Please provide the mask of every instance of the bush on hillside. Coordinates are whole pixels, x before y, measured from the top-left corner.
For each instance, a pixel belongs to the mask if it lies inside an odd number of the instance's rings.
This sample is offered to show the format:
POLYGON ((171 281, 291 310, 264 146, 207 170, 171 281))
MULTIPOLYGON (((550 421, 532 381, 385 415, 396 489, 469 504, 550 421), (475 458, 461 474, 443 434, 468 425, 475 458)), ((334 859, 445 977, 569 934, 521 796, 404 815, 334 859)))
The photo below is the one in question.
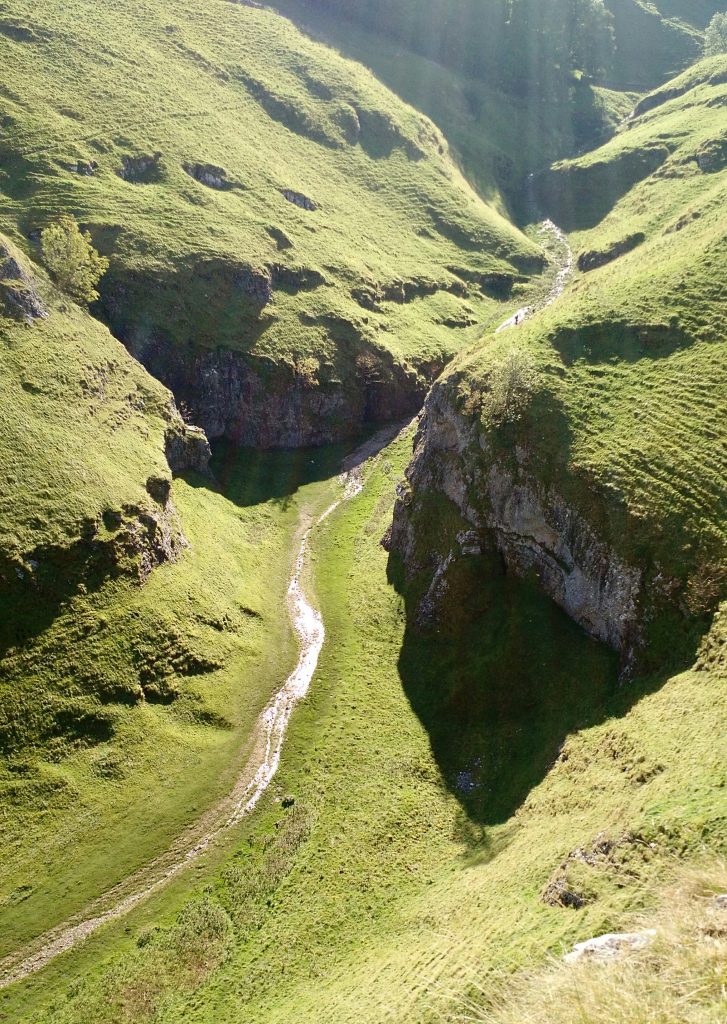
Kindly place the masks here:
POLYGON ((525 350, 514 347, 507 350, 494 368, 490 381, 490 393, 489 414, 493 422, 516 422, 528 403, 537 385, 537 370, 531 356, 525 350))
POLYGON ((43 258, 48 269, 60 288, 77 301, 88 303, 98 299, 96 286, 108 268, 109 261, 95 250, 88 232, 81 232, 74 218, 65 214, 42 232, 41 243, 43 258))
POLYGON ((727 13, 717 14, 714 15, 706 31, 705 36, 704 52, 707 57, 719 55, 727 52, 727 13))

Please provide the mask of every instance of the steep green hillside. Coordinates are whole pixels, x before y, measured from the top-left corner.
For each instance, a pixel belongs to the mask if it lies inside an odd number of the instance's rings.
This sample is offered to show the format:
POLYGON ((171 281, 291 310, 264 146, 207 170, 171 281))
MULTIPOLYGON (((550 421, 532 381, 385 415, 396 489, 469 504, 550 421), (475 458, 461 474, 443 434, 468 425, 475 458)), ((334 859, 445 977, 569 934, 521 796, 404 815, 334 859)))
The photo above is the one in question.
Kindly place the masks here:
POLYGON ((713 12, 722 6, 717 2, 644 4, 637 0, 608 0, 613 36, 587 24, 571 52, 565 28, 573 26, 575 0, 458 0, 432 4, 423 0, 373 0, 363 3, 333 0, 276 0, 275 6, 312 34, 364 63, 401 96, 435 121, 453 146, 467 176, 489 201, 521 210, 520 188, 526 175, 565 155, 590 147, 608 137, 631 110, 636 93, 660 84, 700 56, 701 34, 713 12))
POLYGON ((580 272, 562 298, 515 330, 498 334, 457 362, 431 394, 411 475, 412 493, 404 498, 395 536, 428 608, 446 590, 445 556, 472 549, 497 549, 515 571, 539 575, 546 590, 587 629, 619 650, 628 672, 642 659, 656 668, 688 657, 725 587, 725 457, 722 434, 727 388, 725 349, 724 214, 727 184, 724 114, 727 97, 727 63, 719 57, 703 63, 640 103, 641 112, 606 146, 578 160, 558 165, 538 182, 541 197, 555 217, 571 228, 580 272), (450 524, 437 538, 431 535, 431 501, 451 502, 450 524))
POLYGON ((362 495, 331 519, 316 548, 317 582, 330 637, 309 699, 296 716, 279 783, 213 879, 185 903, 179 890, 55 963, 34 980, 7 992, 2 1005, 8 1021, 137 1021, 374 1022, 393 1020, 408 1024, 460 1019, 462 995, 489 989, 491 973, 533 963, 597 932, 629 925, 633 911, 651 913, 657 893, 681 862, 725 840, 724 758, 713 741, 724 729, 724 617, 716 623, 695 669, 658 682, 617 688, 611 658, 531 586, 502 578, 492 582, 495 613, 448 645, 408 631, 402 598, 385 581, 387 557, 378 540, 390 522, 397 481, 411 449, 410 433, 381 455, 362 495), (580 910, 558 904, 558 892, 571 892, 583 902, 580 910), (509 602, 504 632, 499 598, 509 602), (93 966, 113 949, 119 951, 101 968, 93 966))
MULTIPOLYGON (((385 1024, 439 1024, 486 1012, 511 975, 606 930, 645 926, 686 864, 727 852, 724 685, 727 678, 727 450, 727 234, 727 55, 696 63, 703 27, 719 3, 680 0, 511 0, 278 1, 269 9, 247 0, 8 0, 0 4, 0 453, 0 1019, 5 1024, 385 1024), (112 263, 90 312, 59 292, 42 268, 38 233, 61 212, 72 212, 112 263), (341 460, 367 425, 416 412, 426 395, 423 416, 382 451, 340 476, 341 460), (299 659, 313 674, 309 692, 298 677, 270 704, 299 659), (523 220, 548 214, 564 229, 513 226, 513 210, 523 220)), ((711 1017, 695 1011, 688 1024, 714 1024, 724 1016, 723 925, 712 932, 711 1017)), ((678 1020, 687 967, 657 1020, 678 1020)), ((649 971, 678 960, 657 941, 649 971)))
POLYGON ((472 193, 449 158, 445 140, 429 121, 401 102, 365 71, 306 39, 275 12, 224 0, 124 0, 54 0, 41 6, 13 0, 0 13, 1 105, 4 129, 0 160, 3 225, 31 235, 60 211, 70 210, 89 227, 98 248, 112 258, 98 310, 136 356, 184 402, 209 434, 261 445, 316 443, 356 434, 362 423, 415 411, 431 379, 481 322, 496 319, 498 300, 543 263, 537 248, 472 193))
POLYGON ((723 10, 724 4, 716 0, 606 0, 606 5, 614 18, 614 27, 618 41, 612 74, 622 88, 642 90, 653 88, 667 78, 672 77, 701 56, 702 34, 714 13, 723 10))
POLYGON ((228 790, 259 713, 295 657, 284 605, 292 537, 299 520, 292 496, 299 481, 321 471, 308 454, 285 456, 263 467, 257 459, 216 458, 217 483, 202 475, 210 454, 203 434, 184 425, 168 391, 145 372, 107 330, 56 291, 10 242, 0 238, 0 661, 0 797, 3 809, 3 856, 0 871, 1 950, 3 954, 82 907, 158 853, 216 797, 228 790), (172 480, 170 467, 186 476, 172 480))

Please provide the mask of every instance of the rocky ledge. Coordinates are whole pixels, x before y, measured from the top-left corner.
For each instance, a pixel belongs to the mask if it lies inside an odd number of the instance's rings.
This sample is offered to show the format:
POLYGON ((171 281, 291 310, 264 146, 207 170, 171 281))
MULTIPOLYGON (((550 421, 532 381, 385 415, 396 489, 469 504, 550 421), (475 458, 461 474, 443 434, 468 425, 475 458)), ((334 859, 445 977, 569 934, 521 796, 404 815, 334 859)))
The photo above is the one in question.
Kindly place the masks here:
POLYGON ((21 258, 11 246, 0 239, 0 315, 3 311, 13 318, 21 320, 30 326, 35 320, 47 318, 48 313, 44 303, 39 294, 35 279, 25 267, 21 258))
MULTIPOLYGON (((103 282, 100 310, 112 331, 153 376, 170 389, 177 403, 210 439, 224 437, 239 445, 267 448, 320 445, 356 437, 367 424, 398 421, 419 411, 432 380, 443 370, 443 359, 405 362, 370 339, 357 319, 329 314, 303 317, 302 327, 312 335, 325 334, 331 342, 327 355, 274 357, 249 351, 251 340, 266 322, 276 293, 296 294, 315 291, 326 283, 322 273, 312 268, 279 264, 258 267, 222 259, 210 258, 186 265, 175 274, 126 272, 116 267, 103 282), (198 335, 217 330, 216 311, 222 320, 233 325, 230 335, 217 344, 199 344, 198 335), (210 295, 203 317, 193 305, 201 287, 210 295), (198 332, 191 332, 188 325, 205 319, 198 332)), ((199 469, 205 458, 204 438, 193 439, 188 432, 184 443, 176 433, 166 448, 172 470, 199 469)), ((418 296, 415 281, 400 284, 403 303, 418 296)), ((429 286, 430 293, 443 287, 440 281, 429 286)))
POLYGON ((447 380, 435 386, 428 397, 415 442, 414 456, 399 491, 392 527, 383 544, 401 560, 415 598, 408 614, 418 628, 428 628, 446 614, 451 580, 457 578, 457 566, 465 559, 496 558, 506 572, 535 578, 542 589, 592 636, 613 647, 620 655, 624 673, 630 672, 642 642, 642 625, 648 613, 649 582, 640 566, 628 564, 616 550, 613 539, 600 533, 578 507, 563 498, 556 475, 543 472, 542 455, 517 441, 508 449, 478 419, 459 408, 447 380))

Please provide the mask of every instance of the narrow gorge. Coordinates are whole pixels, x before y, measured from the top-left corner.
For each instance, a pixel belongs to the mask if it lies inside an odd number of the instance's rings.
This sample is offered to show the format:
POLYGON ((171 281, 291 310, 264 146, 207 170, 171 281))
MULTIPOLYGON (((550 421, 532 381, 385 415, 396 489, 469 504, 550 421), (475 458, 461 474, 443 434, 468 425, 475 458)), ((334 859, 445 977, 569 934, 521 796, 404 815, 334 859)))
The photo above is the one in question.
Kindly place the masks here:
POLYGON ((0 599, 0 1020, 5 1024, 495 1024, 711 1024, 725 1017, 727 513, 726 201, 727 11, 720 0, 63 0, 0 2, 0 599))

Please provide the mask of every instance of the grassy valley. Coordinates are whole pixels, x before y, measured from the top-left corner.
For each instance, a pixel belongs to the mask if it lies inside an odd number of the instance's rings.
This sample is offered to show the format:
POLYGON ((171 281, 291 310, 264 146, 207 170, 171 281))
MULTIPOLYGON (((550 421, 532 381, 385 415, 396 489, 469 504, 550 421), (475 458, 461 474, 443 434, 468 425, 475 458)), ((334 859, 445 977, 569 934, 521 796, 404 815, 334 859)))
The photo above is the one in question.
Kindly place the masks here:
POLYGON ((649 914, 678 867, 724 836, 724 761, 711 739, 722 730, 723 618, 717 622, 695 670, 619 689, 614 660, 532 587, 502 578, 493 584, 496 611, 447 648, 407 631, 404 602, 393 587, 382 586, 388 557, 378 542, 390 519, 396 481, 410 454, 410 433, 379 457, 362 495, 324 529, 316 552, 316 579, 330 638, 310 698, 297 715, 281 775, 264 807, 233 846, 234 853, 182 909, 178 890, 110 933, 56 963, 4 1003, 8 1019, 73 1020, 194 1020, 436 1021, 461 1019, 465 994, 493 993, 496 979, 590 935, 629 923, 634 915, 649 914), (559 880, 584 900, 578 911, 541 898, 559 880), (127 950, 98 973, 89 967, 117 941, 127 950), (504 635, 499 614, 501 597, 511 611, 504 635), (79 964, 86 980, 67 987, 79 964), (190 921, 196 928, 197 942, 188 941, 190 921), (579 848, 590 852, 587 863, 574 854, 579 848))
POLYGON ((727 55, 700 58, 704 27, 724 3, 552 0, 361 3, 107 0, 0 3, 0 784, 0 1020, 6 1024, 307 1024, 510 1024, 716 1024, 725 1017, 725 840, 727 833, 724 685, 727 678, 726 335, 727 55), (41 231, 68 212, 111 263, 89 308, 74 302, 43 265, 41 231), (271 772, 273 700, 308 667, 313 675, 271 772), (574 944, 608 932, 636 932, 641 948, 609 960, 563 961, 574 944), (567 39, 554 15, 567 10, 584 16, 567 39), (260 782, 261 799, 245 811, 250 776, 260 782))
MULTIPOLYGON (((271 471, 247 473, 238 504, 221 497, 218 483, 193 471, 173 482, 164 451, 186 443, 193 463, 207 443, 184 425, 167 391, 148 376, 104 328, 44 285, 49 316, 31 327, 3 319, 2 601, 0 742, 3 754, 4 855, 2 869, 3 954, 74 912, 159 851, 227 785, 257 715, 295 654, 282 607, 296 513, 268 484, 271 471), (278 590, 272 582, 271 566, 277 566, 278 590)), ((290 458, 276 473, 286 484, 297 479, 300 458, 290 458)), ((214 468, 224 478, 225 462, 214 468)))
POLYGON ((483 319, 498 319, 498 301, 543 266, 540 251, 467 185, 450 158, 444 137, 428 120, 383 87, 370 73, 311 42, 274 12, 223 0, 119 5, 88 0, 44 5, 42 11, 14 0, 0 36, 6 80, 2 102, 7 132, 2 157, 5 226, 29 235, 66 210, 88 226, 98 248, 111 259, 98 310, 134 354, 184 402, 211 436, 226 436, 240 443, 268 446, 319 443, 357 435, 363 423, 417 411, 428 383, 483 319), (294 393, 297 415, 285 402, 294 393))
POLYGON ((440 133, 360 68, 330 57, 273 14, 221 2, 214 5, 133 4, 133 19, 115 4, 4 5, 0 14, 4 138, 0 150, 3 437, 0 578, 2 608, 2 736, 6 850, 2 873, 3 953, 11 951, 88 904, 156 855, 230 786, 244 760, 258 714, 295 659, 284 600, 299 515, 294 496, 300 482, 334 472, 340 453, 241 456, 225 448, 207 471, 207 439, 184 423, 169 392, 129 354, 129 348, 175 389, 183 410, 214 433, 270 445, 355 435, 363 422, 417 407, 429 379, 485 318, 499 318, 503 298, 543 262, 537 247, 475 196, 455 169, 440 133), (63 212, 74 214, 112 261, 92 317, 59 292, 39 266, 38 232, 63 212), (233 362, 226 389, 200 394, 197 378, 216 381, 233 362))

